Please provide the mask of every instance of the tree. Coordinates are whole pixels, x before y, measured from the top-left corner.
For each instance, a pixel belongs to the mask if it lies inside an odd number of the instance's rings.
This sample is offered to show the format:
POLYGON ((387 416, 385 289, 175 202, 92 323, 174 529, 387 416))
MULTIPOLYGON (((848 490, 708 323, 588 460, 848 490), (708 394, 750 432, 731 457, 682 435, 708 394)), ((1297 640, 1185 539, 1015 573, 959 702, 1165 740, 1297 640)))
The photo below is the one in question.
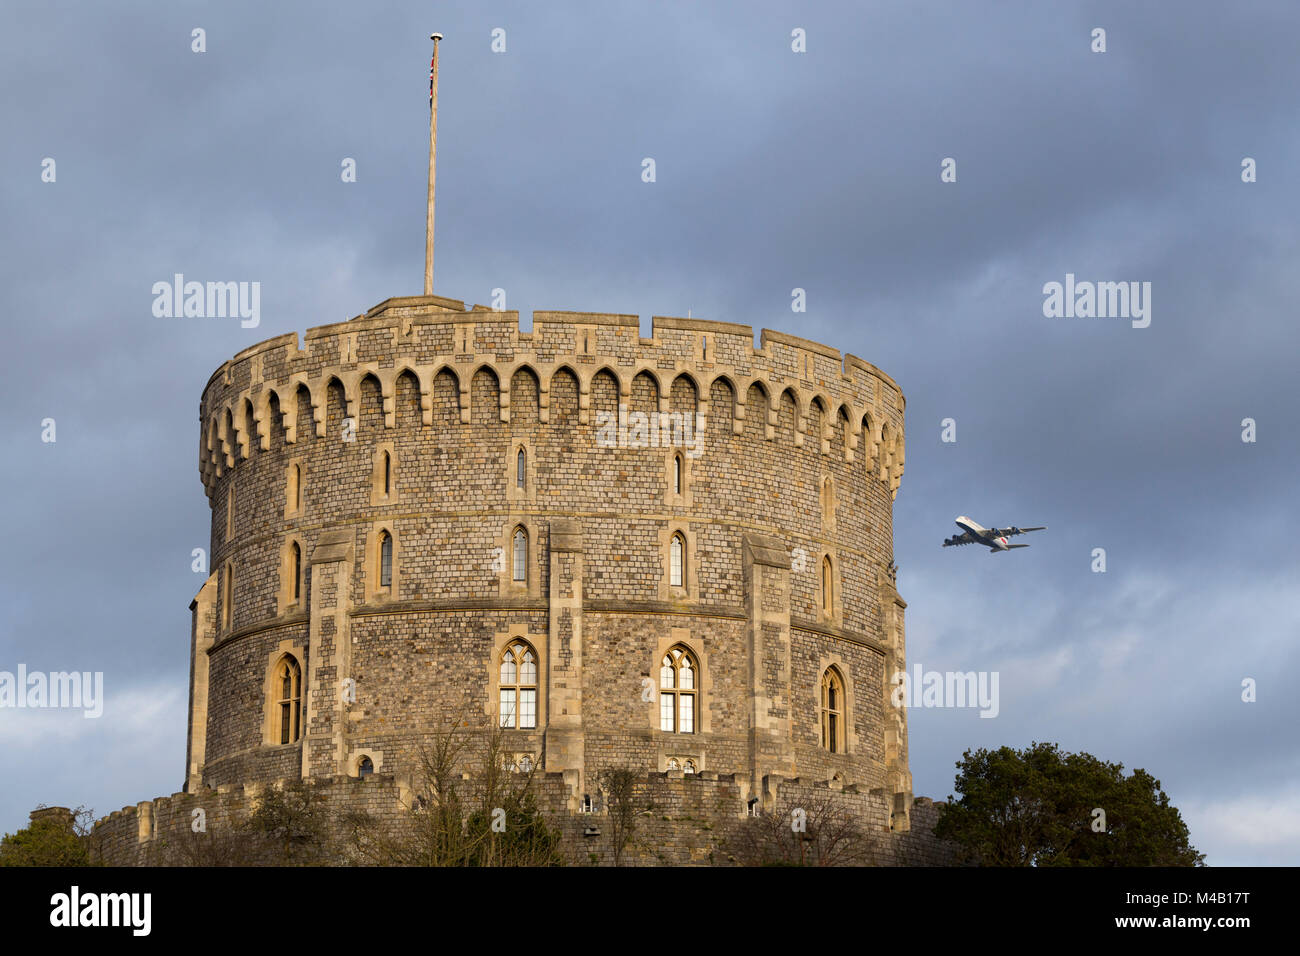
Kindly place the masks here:
POLYGON ((367 812, 347 814, 351 863, 391 866, 551 866, 563 863, 559 850, 559 832, 550 828, 536 805, 532 787, 536 766, 520 771, 507 751, 504 731, 491 723, 485 728, 457 716, 420 751, 420 772, 413 801, 397 821, 384 821, 367 812))
POLYGON ((286 863, 267 852, 266 841, 250 833, 245 822, 234 826, 197 832, 187 827, 173 837, 161 836, 146 859, 146 865, 207 868, 222 867, 240 867, 286 863))
POLYGON ((37 808, 28 827, 6 835, 0 841, 0 866, 92 866, 87 838, 93 823, 93 812, 83 806, 70 811, 62 808, 48 808, 42 805, 37 808))
POLYGON ((198 833, 190 826, 164 832, 151 849, 148 865, 205 867, 280 866, 325 865, 335 861, 337 850, 331 840, 331 831, 334 820, 327 798, 327 783, 317 780, 294 779, 262 790, 253 809, 241 820, 206 827, 198 833))
POLYGON ((605 794, 615 867, 620 866, 625 849, 634 836, 638 817, 652 812, 654 808, 653 800, 646 791, 643 775, 628 767, 608 767, 597 775, 597 784, 605 794))
POLYGON ((727 842, 725 851, 729 859, 743 866, 858 866, 879 864, 882 850, 874 844, 854 813, 837 794, 828 791, 808 793, 803 799, 785 801, 772 812, 746 818, 733 832, 727 842))
POLYGON ((331 858, 328 836, 330 815, 326 798, 318 781, 297 779, 281 787, 270 787, 263 791, 256 807, 242 826, 254 837, 254 842, 265 844, 273 857, 276 865, 308 865, 321 864, 331 858))
POLYGON ((957 842, 964 862, 988 866, 1192 866, 1204 864, 1204 857, 1190 845, 1188 829, 1158 781, 1141 768, 1125 777, 1122 764, 1105 762, 1089 754, 1062 752, 1055 743, 1035 743, 1021 752, 1007 747, 964 752, 955 784, 961 800, 950 799, 935 828, 936 836, 957 842))

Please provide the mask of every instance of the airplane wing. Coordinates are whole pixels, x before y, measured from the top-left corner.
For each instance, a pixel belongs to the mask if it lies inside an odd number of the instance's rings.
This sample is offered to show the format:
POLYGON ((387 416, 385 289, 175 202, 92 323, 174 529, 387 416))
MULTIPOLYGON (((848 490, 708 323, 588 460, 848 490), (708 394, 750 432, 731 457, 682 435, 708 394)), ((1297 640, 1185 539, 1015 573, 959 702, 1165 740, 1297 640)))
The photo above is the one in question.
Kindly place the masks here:
POLYGON ((960 535, 957 535, 947 539, 942 543, 944 547, 965 545, 973 543, 978 540, 972 533, 967 532, 960 535))
POLYGON ((1012 526, 1012 527, 1000 529, 992 529, 987 533, 989 537, 1009 537, 1039 530, 1047 530, 1046 526, 1023 528, 1012 526))

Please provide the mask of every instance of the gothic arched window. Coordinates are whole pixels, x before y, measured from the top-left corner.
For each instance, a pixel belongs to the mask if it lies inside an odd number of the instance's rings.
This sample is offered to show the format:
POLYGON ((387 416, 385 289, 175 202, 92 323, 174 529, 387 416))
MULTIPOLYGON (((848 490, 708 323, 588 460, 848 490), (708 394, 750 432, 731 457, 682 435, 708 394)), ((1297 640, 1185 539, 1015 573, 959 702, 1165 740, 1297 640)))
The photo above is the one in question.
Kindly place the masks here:
POLYGON ((521 527, 517 527, 513 535, 512 544, 512 581, 521 583, 527 581, 528 552, 528 539, 527 532, 521 527))
POLYGON ((301 596, 301 586, 302 558, 300 545, 296 541, 291 543, 290 554, 290 569, 292 576, 291 592, 293 601, 298 601, 301 596))
POLYGON ((392 536, 386 531, 381 531, 380 535, 379 558, 379 584, 381 588, 391 586, 392 576, 393 543, 392 536))
POLYGON ((537 657, 532 647, 525 642, 516 639, 507 646, 502 655, 499 674, 499 727, 511 729, 534 729, 537 724, 537 700, 538 678, 537 657))
POLYGON ((660 671, 660 731, 679 733, 695 733, 698 695, 698 664, 691 652, 682 645, 675 645, 662 657, 660 671))
POLYGON ((834 613, 834 570, 832 561, 829 555, 823 558, 822 567, 822 612, 827 617, 832 617, 834 613))
POLYGON ((297 742, 300 736, 301 694, 301 669, 298 663, 292 656, 287 655, 277 664, 274 676, 274 688, 279 728, 279 743, 284 744, 297 742))
POLYGON ((832 753, 844 753, 844 685, 843 680, 836 667, 829 667, 822 676, 820 688, 821 747, 832 753))
POLYGON ((685 587, 684 582, 686 578, 686 568, 685 543, 684 536, 679 532, 675 532, 670 540, 669 555, 669 584, 673 587, 685 587))

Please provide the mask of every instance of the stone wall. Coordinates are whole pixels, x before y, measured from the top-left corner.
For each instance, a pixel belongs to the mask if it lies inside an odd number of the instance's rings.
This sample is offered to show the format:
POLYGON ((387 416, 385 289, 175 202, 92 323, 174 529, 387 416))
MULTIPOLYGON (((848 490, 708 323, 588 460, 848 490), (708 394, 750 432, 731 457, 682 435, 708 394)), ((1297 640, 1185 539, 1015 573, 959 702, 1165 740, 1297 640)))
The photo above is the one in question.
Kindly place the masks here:
POLYGON ((383 774, 411 774, 420 746, 454 719, 495 720, 500 655, 509 641, 525 640, 539 656, 537 727, 508 731, 509 749, 586 789, 602 769, 625 766, 659 774, 686 763, 757 790, 765 777, 804 778, 864 793, 881 790, 896 831, 907 829, 911 799, 904 714, 888 704, 888 676, 905 662, 901 600, 893 583, 892 504, 903 469, 903 396, 893 380, 868 363, 818 343, 765 330, 756 349, 751 327, 656 316, 650 338, 641 337, 635 315, 535 312, 532 332, 520 332, 517 315, 436 297, 389 299, 354 320, 266 341, 242 351, 213 375, 201 398, 200 473, 212 508, 211 576, 194 602, 188 791, 355 773, 364 758, 383 774), (659 725, 659 661, 675 643, 697 656, 698 704, 694 733, 664 732, 659 725), (282 744, 272 718, 279 694, 271 672, 286 655, 301 667, 301 739, 282 744), (821 742, 821 678, 833 666, 843 680, 841 744, 833 754, 821 742), (698 428, 698 441, 636 443, 638 420, 659 413, 698 428), (679 588, 668 577, 673 535, 685 540, 685 578, 679 588), (511 551, 517 531, 527 538, 526 574, 515 581, 511 551), (380 577, 384 538, 391 542, 391 581, 380 577))
MULTIPOLYGON (((791 807, 808 807, 812 823, 817 823, 815 808, 829 800, 860 827, 865 852, 852 860, 859 865, 954 866, 956 848, 933 837, 932 829, 942 805, 917 797, 908 832, 890 832, 889 798, 883 790, 863 791, 772 777, 764 779, 761 792, 753 795, 743 775, 648 773, 636 790, 637 805, 653 808, 639 817, 621 858, 624 866, 697 865, 735 865, 754 861, 736 857, 738 830, 752 822, 747 815, 751 798, 763 813, 780 814, 781 832, 791 807)), ((265 786, 250 785, 178 794, 123 808, 96 822, 92 838, 96 860, 112 866, 188 865, 220 857, 219 850, 207 858, 194 851, 204 841, 217 846, 255 807, 265 786), (204 810, 206 833, 194 835, 192 824, 197 807, 204 810)), ((561 835, 560 854, 565 865, 614 865, 615 853, 610 814, 596 796, 594 812, 580 812, 581 798, 561 773, 536 774, 530 786, 544 818, 561 835)), ((343 776, 318 780, 328 810, 330 838, 336 851, 346 844, 345 813, 363 811, 389 832, 400 833, 408 823, 413 791, 408 781, 377 773, 361 779, 343 776)), ((324 862, 345 862, 338 853, 324 862)), ((260 863, 279 862, 273 853, 260 863)))

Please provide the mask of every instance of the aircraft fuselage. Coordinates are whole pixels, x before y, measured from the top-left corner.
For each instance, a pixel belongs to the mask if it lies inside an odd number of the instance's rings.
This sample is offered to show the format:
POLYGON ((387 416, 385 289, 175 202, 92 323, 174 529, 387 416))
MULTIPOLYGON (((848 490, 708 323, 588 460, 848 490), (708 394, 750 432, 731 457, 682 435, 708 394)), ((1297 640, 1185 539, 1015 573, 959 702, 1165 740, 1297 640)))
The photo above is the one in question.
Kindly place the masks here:
POLYGON ((970 533, 981 543, 994 550, 1009 550, 1007 538, 1002 536, 990 536, 989 531, 971 519, 965 516, 959 516, 956 520, 956 524, 966 532, 970 533))

